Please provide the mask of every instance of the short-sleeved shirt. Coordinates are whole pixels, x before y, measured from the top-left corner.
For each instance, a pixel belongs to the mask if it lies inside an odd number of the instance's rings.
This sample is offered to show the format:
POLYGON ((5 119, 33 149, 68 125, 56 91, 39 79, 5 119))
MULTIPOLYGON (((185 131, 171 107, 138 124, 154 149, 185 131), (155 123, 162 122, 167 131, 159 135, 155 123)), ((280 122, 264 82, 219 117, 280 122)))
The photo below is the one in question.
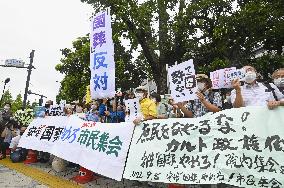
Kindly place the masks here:
POLYGON ((13 138, 12 139, 10 143, 9 149, 10 148, 14 148, 16 146, 17 147, 19 143, 21 136, 19 135, 13 138))
POLYGON ((148 98, 144 98, 141 102, 140 100, 140 105, 141 113, 143 114, 144 118, 148 116, 158 117, 157 116, 157 108, 155 102, 148 98))
POLYGON ((166 117, 168 116, 168 109, 166 108, 168 108, 167 104, 160 102, 158 106, 157 104, 157 113, 158 115, 162 115, 166 117))
MULTIPOLYGON (((187 107, 188 111, 189 109, 193 114, 193 116, 194 118, 203 116, 204 115, 209 112, 210 112, 202 103, 199 99, 195 99, 195 100, 189 102, 186 107, 187 107)), ((219 92, 212 92, 212 91, 207 94, 204 94, 205 100, 207 100, 207 101, 221 109, 222 109, 222 100, 221 96, 219 92)))
MULTIPOLYGON (((252 85, 246 84, 246 83, 242 86, 241 87, 241 93, 243 100, 243 106, 266 106, 268 101, 272 101, 275 100, 275 99, 271 90, 270 92, 267 87, 264 84, 256 82, 256 84, 252 85)), ((234 103, 236 98, 236 90, 233 90, 231 93, 231 97, 232 103, 234 103)), ((275 92, 278 93, 277 96, 281 94, 279 94, 280 91, 276 88, 275 92)))

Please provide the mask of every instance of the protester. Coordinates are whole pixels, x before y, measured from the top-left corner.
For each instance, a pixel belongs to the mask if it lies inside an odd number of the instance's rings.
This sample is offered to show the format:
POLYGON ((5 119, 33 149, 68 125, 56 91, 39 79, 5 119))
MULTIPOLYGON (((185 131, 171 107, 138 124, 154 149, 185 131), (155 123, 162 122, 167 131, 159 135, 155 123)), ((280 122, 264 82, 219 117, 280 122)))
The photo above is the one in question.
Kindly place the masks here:
POLYGON ((96 102, 92 104, 90 109, 86 114, 86 119, 89 121, 99 122, 100 121, 99 117, 98 104, 97 102, 96 102))
POLYGON ((0 160, 6 158, 6 150, 8 149, 13 136, 12 134, 13 130, 13 124, 12 120, 8 120, 10 121, 6 121, 4 125, 4 129, 1 133, 0 144, 0 149, 1 153, 0 156, 0 160))
POLYGON ((279 68, 281 69, 277 69, 272 75, 272 78, 274 83, 282 94, 283 96, 284 94, 284 68, 279 68))
POLYGON ((26 127, 22 126, 20 129, 20 134, 18 135, 13 138, 12 138, 9 148, 10 146, 11 152, 10 157, 13 163, 14 162, 20 162, 25 160, 27 155, 27 150, 24 148, 19 148, 18 145, 21 137, 25 131, 26 129, 26 127))
POLYGON ((223 111, 224 110, 233 108, 233 106, 231 100, 231 89, 225 89, 224 91, 225 95, 224 93, 224 98, 222 106, 223 111))
POLYGON ((49 115, 49 112, 52 105, 53 105, 53 101, 49 100, 47 102, 46 100, 45 107, 45 115, 49 115))
POLYGON ((160 95, 156 93, 152 93, 150 96, 150 99, 154 102, 155 102, 157 110, 157 118, 160 119, 164 119, 168 118, 168 105, 164 103, 161 102, 161 97, 160 95))
POLYGON ((134 124, 137 125, 143 121, 154 119, 158 118, 157 117, 157 111, 155 102, 148 98, 148 91, 146 87, 142 86, 139 87, 135 89, 135 95, 138 99, 139 98, 141 112, 143 116, 143 117, 138 118, 134 120, 134 124))
MULTIPOLYGON (((244 66, 243 68, 246 72, 244 80, 245 81, 244 85, 241 85, 241 83, 239 79, 233 80, 232 85, 234 89, 232 92, 231 97, 232 103, 235 108, 250 106, 264 106, 268 105, 269 109, 272 109, 279 105, 279 101, 276 101, 282 99, 275 99, 275 96, 273 96, 273 93, 271 88, 269 88, 262 83, 256 81, 256 77, 257 73, 255 68, 251 66, 244 66)), ((277 96, 281 96, 281 94, 278 88, 275 88, 274 92, 275 92, 277 96)))
POLYGON ((75 105, 75 112, 78 113, 83 113, 83 104, 79 103, 75 105))
POLYGON ((169 97, 168 100, 168 110, 169 118, 179 118, 183 117, 183 115, 181 111, 177 105, 174 101, 175 100, 171 97, 169 97))
POLYGON ((115 123, 125 122, 125 106, 120 102, 122 101, 117 101, 117 99, 115 98, 110 101, 111 108, 110 106, 109 111, 105 111, 106 116, 110 119, 109 120, 108 122, 115 123))
POLYGON ((8 121, 10 120, 13 114, 12 115, 11 107, 11 103, 5 103, 3 111, 1 112, 2 116, 2 119, 8 121))
POLYGON ((200 117, 204 115, 209 112, 217 112, 221 110, 222 108, 222 100, 221 95, 217 92, 213 92, 211 88, 212 88, 212 84, 210 79, 209 79, 207 75, 202 74, 198 74, 196 77, 197 79, 198 91, 196 94, 198 98, 192 101, 189 101, 186 105, 186 107, 184 103, 177 103, 177 105, 181 110, 184 114, 184 117, 193 118, 200 117))

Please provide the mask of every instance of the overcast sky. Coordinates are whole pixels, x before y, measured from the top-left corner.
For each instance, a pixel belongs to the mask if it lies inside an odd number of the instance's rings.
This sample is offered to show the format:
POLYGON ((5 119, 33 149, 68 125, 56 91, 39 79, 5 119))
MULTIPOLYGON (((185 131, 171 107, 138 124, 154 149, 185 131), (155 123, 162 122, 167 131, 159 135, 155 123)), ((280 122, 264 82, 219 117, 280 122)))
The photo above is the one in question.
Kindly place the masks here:
MULTIPOLYGON (((55 70, 55 65, 59 63, 61 57, 60 49, 68 47, 72 47, 72 42, 78 37, 83 36, 89 32, 90 21, 89 20, 93 11, 91 6, 83 3, 79 0, 0 0, 0 64, 4 64, 4 60, 10 58, 21 59, 28 64, 30 51, 35 50, 34 61, 33 65, 37 68, 32 71, 30 85, 29 89, 33 92, 42 94, 48 97, 48 99, 54 100, 58 92, 60 83, 64 76, 55 70)), ((0 67, 0 90, 2 95, 4 81, 8 76, 11 80, 6 87, 10 90, 14 98, 18 93, 24 94, 27 73, 27 69, 8 68, 0 67)), ((28 99, 32 102, 40 98, 29 94, 28 99)))

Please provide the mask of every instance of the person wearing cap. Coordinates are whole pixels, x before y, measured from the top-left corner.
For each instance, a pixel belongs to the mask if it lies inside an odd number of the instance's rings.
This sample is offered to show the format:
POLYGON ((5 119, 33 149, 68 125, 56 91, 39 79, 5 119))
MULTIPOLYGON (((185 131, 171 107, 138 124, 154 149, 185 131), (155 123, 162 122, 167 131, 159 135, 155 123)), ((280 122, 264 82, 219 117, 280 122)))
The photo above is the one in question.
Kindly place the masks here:
POLYGON ((282 104, 281 103, 280 101, 277 101, 282 99, 281 94, 278 88, 275 87, 273 83, 268 84, 264 84, 259 82, 257 82, 257 72, 255 68, 251 66, 244 66, 243 68, 245 71, 244 85, 241 86, 240 80, 238 79, 232 81, 232 85, 234 89, 231 94, 231 100, 234 107, 237 108, 249 106, 268 106, 269 109, 273 109, 282 104))
POLYGON ((184 114, 185 117, 192 118, 200 117, 204 115, 209 112, 217 112, 221 110, 222 108, 222 99, 220 93, 212 91, 212 83, 208 76, 204 74, 198 74, 196 75, 198 90, 198 92, 196 92, 198 99, 193 100, 188 102, 187 104, 181 103, 177 103, 177 105, 181 110, 184 114))
POLYGON ((148 91, 147 87, 143 86, 139 86, 135 91, 135 95, 138 99, 139 98, 141 112, 143 116, 142 118, 138 118, 134 120, 134 124, 137 125, 143 121, 154 119, 158 118, 157 117, 157 111, 155 102, 149 98, 148 97, 148 91))

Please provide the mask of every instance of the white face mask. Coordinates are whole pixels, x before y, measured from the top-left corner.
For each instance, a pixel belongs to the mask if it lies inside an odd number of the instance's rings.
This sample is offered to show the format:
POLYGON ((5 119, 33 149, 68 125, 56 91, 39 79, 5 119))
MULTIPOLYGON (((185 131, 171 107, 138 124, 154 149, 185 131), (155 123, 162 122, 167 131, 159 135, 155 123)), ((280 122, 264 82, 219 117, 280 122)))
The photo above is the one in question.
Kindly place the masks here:
POLYGON ((97 109, 97 106, 96 105, 92 105, 91 108, 92 109, 97 109))
POLYGON ((203 91, 205 88, 205 83, 199 82, 198 81, 197 86, 199 91, 203 91))
POLYGON ((4 106, 4 110, 6 111, 10 110, 10 107, 6 106, 4 106))
POLYGON ((248 71, 247 73, 246 71, 245 78, 245 82, 250 84, 251 83, 255 81, 256 79, 256 73, 252 71, 248 71))
POLYGON ((155 98, 151 98, 151 100, 155 103, 156 103, 156 99, 155 98))
POLYGON ((226 96, 226 99, 228 103, 231 103, 231 96, 226 96))
POLYGON ((141 100, 143 99, 144 94, 142 93, 137 93, 135 94, 138 99, 141 100))
POLYGON ((278 87, 284 87, 284 78, 277 78, 279 79, 274 79, 274 84, 278 87))

